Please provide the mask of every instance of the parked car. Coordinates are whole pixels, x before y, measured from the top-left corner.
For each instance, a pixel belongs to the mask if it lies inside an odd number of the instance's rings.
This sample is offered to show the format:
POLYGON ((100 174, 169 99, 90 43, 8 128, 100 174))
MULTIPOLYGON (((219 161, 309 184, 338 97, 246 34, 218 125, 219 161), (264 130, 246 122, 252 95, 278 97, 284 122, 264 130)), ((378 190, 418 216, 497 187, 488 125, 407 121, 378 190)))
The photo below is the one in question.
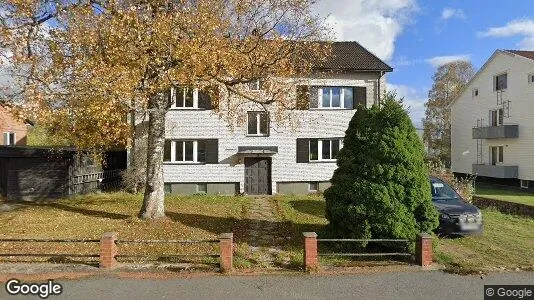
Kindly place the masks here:
POLYGON ((466 202, 455 190, 442 180, 434 177, 430 177, 432 196, 432 201, 440 214, 440 222, 438 230, 438 234, 451 235, 458 235, 481 234, 483 230, 483 225, 482 214, 479 208, 466 202))

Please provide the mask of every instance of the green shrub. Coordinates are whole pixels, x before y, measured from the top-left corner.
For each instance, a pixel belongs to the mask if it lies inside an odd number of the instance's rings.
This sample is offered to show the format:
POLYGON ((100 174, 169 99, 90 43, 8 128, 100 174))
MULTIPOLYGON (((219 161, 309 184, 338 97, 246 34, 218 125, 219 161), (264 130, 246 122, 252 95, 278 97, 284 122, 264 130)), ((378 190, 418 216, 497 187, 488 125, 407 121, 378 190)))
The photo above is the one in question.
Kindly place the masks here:
POLYGON ((337 157, 338 168, 331 179, 332 186, 325 191, 326 207, 326 217, 329 221, 329 229, 332 235, 345 238, 403 238, 414 239, 419 232, 430 232, 438 226, 438 214, 431 201, 431 194, 427 168, 424 162, 425 151, 422 143, 417 135, 414 127, 401 102, 395 100, 395 94, 388 93, 382 103, 381 107, 359 108, 350 122, 344 141, 344 145, 337 157))

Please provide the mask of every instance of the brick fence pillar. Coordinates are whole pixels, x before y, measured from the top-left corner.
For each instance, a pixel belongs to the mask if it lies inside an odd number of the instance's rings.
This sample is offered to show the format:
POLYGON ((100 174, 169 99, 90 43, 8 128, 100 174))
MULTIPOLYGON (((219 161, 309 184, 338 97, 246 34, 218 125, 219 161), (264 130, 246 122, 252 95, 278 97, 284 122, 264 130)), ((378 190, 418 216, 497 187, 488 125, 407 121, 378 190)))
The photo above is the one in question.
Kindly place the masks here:
POLYGON ((432 240, 432 236, 426 233, 420 233, 417 239, 416 248, 416 260, 419 265, 424 267, 432 264, 433 259, 432 240))
POLYGON ((219 236, 220 246, 220 268, 222 272, 230 272, 233 268, 233 233, 224 233, 219 236))
POLYGON ((314 232, 303 232, 304 240, 304 266, 306 270, 316 270, 318 266, 318 259, 317 238, 317 234, 314 232))
POLYGON ((100 268, 113 268, 117 266, 116 256, 118 252, 116 244, 117 237, 117 233, 113 232, 109 232, 103 234, 101 238, 100 245, 100 265, 99 263, 100 268))

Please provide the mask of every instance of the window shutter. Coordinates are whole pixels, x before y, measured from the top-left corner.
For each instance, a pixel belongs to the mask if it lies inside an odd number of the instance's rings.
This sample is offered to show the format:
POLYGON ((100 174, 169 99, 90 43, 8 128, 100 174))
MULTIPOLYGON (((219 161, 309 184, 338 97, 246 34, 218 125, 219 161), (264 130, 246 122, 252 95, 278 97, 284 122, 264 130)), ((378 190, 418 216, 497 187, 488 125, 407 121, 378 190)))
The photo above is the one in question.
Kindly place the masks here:
POLYGON ((318 93, 319 91, 319 87, 315 86, 311 86, 309 90, 309 103, 310 101, 309 107, 312 108, 318 108, 319 106, 319 97, 318 93))
POLYGON ((166 94, 168 101, 168 106, 171 107, 175 105, 175 98, 174 96, 176 91, 175 91, 174 87, 171 87, 166 93, 166 94))
POLYGON ((354 87, 353 90, 354 99, 353 104, 353 108, 357 108, 360 104, 361 105, 364 107, 366 107, 367 103, 367 88, 365 87, 354 87))
POLYGON ((297 91, 296 108, 299 110, 305 110, 309 109, 309 86, 303 85, 298 85, 297 87, 297 91))
POLYGON ((5 132, 3 134, 3 145, 9 145, 9 133, 5 132))
POLYGON ((297 151, 296 162, 299 163, 308 163, 309 161, 309 139, 301 138, 297 138, 296 143, 297 151))
POLYGON ((206 153, 205 162, 207 164, 218 164, 218 140, 216 139, 211 139, 209 140, 205 140, 205 145, 206 145, 205 149, 206 153))
POLYGON ((169 140, 165 140, 164 147, 164 157, 163 161, 166 162, 170 162, 171 160, 171 141, 169 140))
POLYGON ((201 108, 209 110, 213 109, 210 97, 207 91, 199 90, 198 93, 198 107, 201 108))

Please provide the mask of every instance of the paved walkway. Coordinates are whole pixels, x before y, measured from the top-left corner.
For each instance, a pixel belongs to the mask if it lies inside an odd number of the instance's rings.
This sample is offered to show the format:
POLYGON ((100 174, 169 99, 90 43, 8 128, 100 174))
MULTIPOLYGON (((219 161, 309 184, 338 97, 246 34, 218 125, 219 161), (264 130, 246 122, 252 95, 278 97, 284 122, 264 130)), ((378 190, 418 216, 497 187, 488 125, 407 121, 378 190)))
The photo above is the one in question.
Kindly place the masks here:
MULTIPOLYGON (((280 223, 277 217, 276 208, 271 198, 266 196, 252 196, 251 206, 247 214, 247 219, 250 221, 246 239, 250 247, 250 253, 249 258, 264 267, 269 268, 275 268, 275 263, 284 263, 284 259, 277 258, 282 251, 281 247, 275 246, 280 244, 284 237, 278 236, 279 232, 280 223)), ((288 258, 285 263, 290 263, 288 258)))

